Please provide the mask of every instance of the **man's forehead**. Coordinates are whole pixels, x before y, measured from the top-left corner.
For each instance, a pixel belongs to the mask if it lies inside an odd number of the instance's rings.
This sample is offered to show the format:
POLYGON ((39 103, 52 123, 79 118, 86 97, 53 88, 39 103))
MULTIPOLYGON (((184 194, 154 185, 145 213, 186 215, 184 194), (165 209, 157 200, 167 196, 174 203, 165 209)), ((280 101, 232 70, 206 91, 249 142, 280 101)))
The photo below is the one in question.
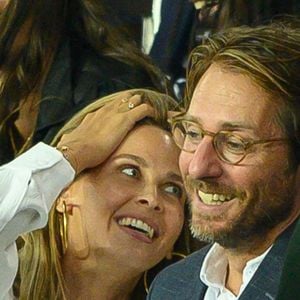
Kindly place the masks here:
POLYGON ((249 98, 254 99, 258 101, 263 98, 269 98, 269 96, 262 87, 258 85, 255 81, 248 76, 240 72, 234 71, 224 67, 222 64, 213 63, 207 70, 200 79, 195 88, 192 98, 192 102, 198 101, 204 98, 213 96, 222 99, 225 103, 232 100, 235 101, 240 101, 239 105, 245 105, 244 101, 240 100, 249 100, 249 98))
POLYGON ((275 110, 269 95, 249 77, 243 74, 226 70, 215 64, 207 70, 197 85, 193 94, 191 102, 187 112, 191 116, 195 118, 203 124, 209 124, 216 129, 220 128, 229 127, 243 128, 248 129, 252 128, 255 130, 263 126, 270 126, 271 122, 274 118, 275 110))

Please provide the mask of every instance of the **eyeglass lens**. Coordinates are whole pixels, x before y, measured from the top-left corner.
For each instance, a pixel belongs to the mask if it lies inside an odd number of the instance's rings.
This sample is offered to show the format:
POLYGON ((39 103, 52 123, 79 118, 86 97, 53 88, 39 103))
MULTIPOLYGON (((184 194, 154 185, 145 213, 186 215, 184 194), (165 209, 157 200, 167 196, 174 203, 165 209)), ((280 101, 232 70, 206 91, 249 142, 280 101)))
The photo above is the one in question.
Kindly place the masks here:
POLYGON ((212 134, 205 131, 197 124, 193 122, 183 120, 175 123, 173 129, 173 134, 175 141, 180 148, 185 151, 190 152, 195 152, 199 144, 203 140, 204 135, 208 135, 213 136, 213 144, 216 151, 220 159, 224 160, 231 163, 235 163, 239 161, 243 158, 245 154, 246 148, 245 144, 242 139, 235 135, 228 132, 223 132, 221 131, 215 134, 212 134))

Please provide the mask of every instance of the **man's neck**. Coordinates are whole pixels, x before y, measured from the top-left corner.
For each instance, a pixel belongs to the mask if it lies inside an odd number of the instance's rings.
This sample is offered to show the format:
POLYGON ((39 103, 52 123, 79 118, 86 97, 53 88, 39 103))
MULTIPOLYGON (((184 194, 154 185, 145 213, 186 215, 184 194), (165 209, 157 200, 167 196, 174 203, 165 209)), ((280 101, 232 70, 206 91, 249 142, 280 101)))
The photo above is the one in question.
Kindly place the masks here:
POLYGON ((266 250, 270 248, 279 235, 294 221, 296 217, 292 216, 294 217, 280 224, 266 235, 262 238, 258 238, 258 239, 249 243, 247 248, 244 244, 242 248, 232 249, 224 249, 228 262, 226 281, 225 285, 227 289, 236 295, 238 295, 243 281, 243 273, 246 266, 247 262, 263 254, 266 250))
POLYGON ((225 283, 225 287, 229 290, 235 295, 237 296, 239 293, 241 286, 243 282, 243 273, 246 266, 247 262, 256 257, 258 256, 256 255, 247 253, 243 252, 244 253, 239 253, 235 251, 225 250, 228 261, 226 280, 225 283))

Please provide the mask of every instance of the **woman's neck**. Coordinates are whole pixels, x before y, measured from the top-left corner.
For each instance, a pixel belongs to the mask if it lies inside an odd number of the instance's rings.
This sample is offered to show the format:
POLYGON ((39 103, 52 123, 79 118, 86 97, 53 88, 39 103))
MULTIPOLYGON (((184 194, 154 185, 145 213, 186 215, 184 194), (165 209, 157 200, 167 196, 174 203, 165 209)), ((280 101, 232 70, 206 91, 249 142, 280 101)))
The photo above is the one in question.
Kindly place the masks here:
POLYGON ((67 299, 83 299, 96 300, 100 299, 111 300, 129 300, 130 296, 136 285, 141 275, 134 272, 134 271, 127 269, 126 270, 121 266, 110 260, 101 259, 101 261, 82 260, 70 259, 66 258, 64 261, 64 276, 66 284, 67 295, 67 299))

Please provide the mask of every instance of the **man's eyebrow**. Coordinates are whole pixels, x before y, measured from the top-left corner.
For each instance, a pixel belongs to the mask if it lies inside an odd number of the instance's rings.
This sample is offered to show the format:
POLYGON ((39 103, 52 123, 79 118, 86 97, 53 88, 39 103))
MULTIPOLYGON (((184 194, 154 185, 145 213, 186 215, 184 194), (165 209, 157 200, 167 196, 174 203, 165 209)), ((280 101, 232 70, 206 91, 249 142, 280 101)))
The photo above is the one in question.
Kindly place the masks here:
POLYGON ((187 113, 180 115, 180 117, 185 118, 183 119, 199 123, 201 126, 202 122, 201 119, 193 116, 187 113))
POLYGON ((134 160, 135 161, 139 164, 144 167, 148 167, 147 161, 142 158, 138 156, 131 154, 121 154, 116 156, 115 155, 115 159, 123 158, 128 159, 134 160))
MULTIPOLYGON (((235 121, 231 122, 225 121, 227 122, 220 122, 221 124, 220 128, 223 129, 235 130, 240 129, 247 129, 254 130, 255 128, 253 124, 245 122, 241 122, 235 121)), ((188 114, 189 113, 187 113, 182 116, 187 120, 188 120, 196 122, 201 125, 202 125, 202 123, 201 119, 188 114)))
POLYGON ((254 130, 254 126, 249 123, 241 122, 225 122, 222 124, 222 128, 233 130, 236 129, 247 129, 254 130))

